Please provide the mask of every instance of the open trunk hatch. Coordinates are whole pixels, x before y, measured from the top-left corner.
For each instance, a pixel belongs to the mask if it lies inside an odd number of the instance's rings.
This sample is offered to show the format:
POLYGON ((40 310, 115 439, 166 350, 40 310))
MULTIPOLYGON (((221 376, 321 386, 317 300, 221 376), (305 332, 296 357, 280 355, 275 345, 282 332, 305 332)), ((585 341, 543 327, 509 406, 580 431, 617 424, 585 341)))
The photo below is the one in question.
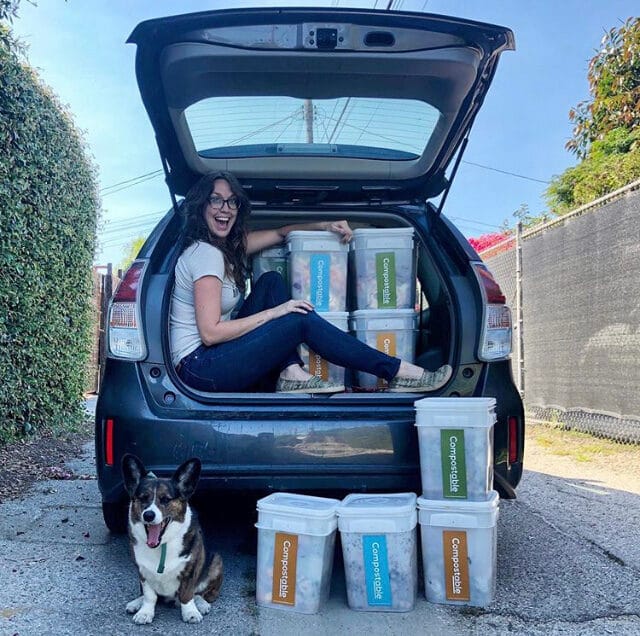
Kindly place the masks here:
POLYGON ((513 34, 508 28, 434 15, 355 9, 245 9, 206 12, 147 21, 137 26, 128 40, 137 44, 137 75, 142 97, 151 120, 168 174, 168 183, 173 195, 183 195, 201 174, 217 170, 232 170, 250 190, 252 199, 272 202, 293 200, 302 192, 320 192, 324 201, 359 202, 383 195, 386 200, 404 201, 438 195, 446 187, 445 171, 471 124, 491 82, 501 51, 515 48, 513 34))

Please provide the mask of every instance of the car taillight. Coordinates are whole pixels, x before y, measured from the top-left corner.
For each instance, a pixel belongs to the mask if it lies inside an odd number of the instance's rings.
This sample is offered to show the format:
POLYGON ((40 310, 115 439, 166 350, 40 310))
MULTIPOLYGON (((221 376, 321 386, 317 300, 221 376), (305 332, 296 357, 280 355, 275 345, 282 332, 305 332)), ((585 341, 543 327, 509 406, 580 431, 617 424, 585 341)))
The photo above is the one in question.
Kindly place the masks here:
POLYGON ((491 273, 484 264, 476 263, 473 267, 479 282, 483 298, 483 312, 482 329, 478 355, 481 360, 488 361, 493 361, 506 358, 512 353, 512 326, 511 311, 505 303, 506 299, 499 285, 491 273))
POLYGON ((146 347, 140 317, 140 285, 147 261, 135 261, 129 268, 118 286, 110 304, 108 326, 108 353, 110 357, 132 360, 142 360, 146 355, 146 347))
POLYGON ((105 464, 109 466, 113 466, 114 461, 113 446, 113 430, 114 420, 110 418, 105 421, 105 464))
POLYGON ((512 464, 518 461, 518 419, 514 416, 508 416, 508 463, 512 464))

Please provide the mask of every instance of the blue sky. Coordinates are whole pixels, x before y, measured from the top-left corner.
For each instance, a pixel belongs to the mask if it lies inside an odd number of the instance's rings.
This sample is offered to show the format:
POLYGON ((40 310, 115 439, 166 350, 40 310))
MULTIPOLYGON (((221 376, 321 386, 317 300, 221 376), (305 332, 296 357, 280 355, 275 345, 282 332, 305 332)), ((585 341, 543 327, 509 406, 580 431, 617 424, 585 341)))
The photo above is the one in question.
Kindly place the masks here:
MULTIPOLYGON (((638 0, 541 0, 535 1, 496 0, 393 0, 393 8, 457 16, 508 26, 515 32, 516 51, 504 53, 491 89, 473 129, 465 155, 444 210, 468 237, 493 231, 523 203, 536 215, 545 209, 543 194, 548 180, 576 162, 563 147, 571 135, 568 110, 588 97, 587 69, 605 31, 638 13, 638 0)), ((83 130, 99 174, 103 212, 96 263, 120 262, 127 242, 149 231, 171 203, 162 176, 153 176, 161 167, 152 131, 138 93, 134 71, 135 46, 124 43, 137 23, 145 19, 214 8, 267 5, 318 6, 376 6, 376 0, 298 0, 291 2, 248 0, 181 0, 37 0, 37 7, 23 0, 13 30, 29 46, 28 59, 72 113, 79 128, 83 130), (129 187, 109 187, 151 173, 150 179, 129 187)), ((385 8, 390 0, 377 0, 378 8, 385 8)))

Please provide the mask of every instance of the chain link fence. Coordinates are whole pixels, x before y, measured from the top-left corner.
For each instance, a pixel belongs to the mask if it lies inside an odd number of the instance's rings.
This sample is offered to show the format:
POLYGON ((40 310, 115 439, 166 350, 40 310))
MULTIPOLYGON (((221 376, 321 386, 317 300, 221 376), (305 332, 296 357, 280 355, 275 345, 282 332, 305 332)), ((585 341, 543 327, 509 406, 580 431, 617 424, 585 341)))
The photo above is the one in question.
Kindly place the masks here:
POLYGON ((528 418, 533 421, 547 422, 625 442, 640 443, 640 228, 640 185, 638 181, 560 219, 532 228, 480 254, 501 286, 514 313, 514 354, 512 358, 513 374, 523 395, 528 418))

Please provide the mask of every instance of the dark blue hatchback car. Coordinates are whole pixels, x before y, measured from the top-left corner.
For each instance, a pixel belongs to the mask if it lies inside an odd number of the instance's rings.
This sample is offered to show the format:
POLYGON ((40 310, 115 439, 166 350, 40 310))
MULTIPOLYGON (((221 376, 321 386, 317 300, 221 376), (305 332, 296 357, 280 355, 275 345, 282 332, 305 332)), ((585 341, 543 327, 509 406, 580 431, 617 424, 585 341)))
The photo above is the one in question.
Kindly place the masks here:
POLYGON ((501 53, 514 47, 512 31, 502 27, 435 15, 355 9, 279 9, 213 11, 146 21, 137 26, 128 40, 137 45, 136 71, 141 94, 156 136, 172 207, 151 234, 117 290, 110 307, 107 360, 96 411, 96 458, 105 522, 112 531, 124 529, 124 491, 119 464, 124 453, 135 453, 158 475, 169 474, 186 459, 197 455, 203 463, 200 490, 404 491, 421 489, 414 403, 419 395, 354 389, 332 395, 265 393, 206 393, 189 388, 179 379, 171 363, 168 322, 174 271, 181 244, 180 199, 202 174, 227 169, 239 178, 252 200, 251 230, 328 219, 347 219, 353 228, 412 228, 414 241, 417 315, 416 363, 431 370, 448 363, 455 369, 447 386, 429 395, 495 397, 497 420, 494 431, 494 485, 503 497, 512 497, 522 474, 524 435, 523 405, 510 373, 511 319, 502 291, 463 236, 441 211, 475 117, 491 82, 501 53))

